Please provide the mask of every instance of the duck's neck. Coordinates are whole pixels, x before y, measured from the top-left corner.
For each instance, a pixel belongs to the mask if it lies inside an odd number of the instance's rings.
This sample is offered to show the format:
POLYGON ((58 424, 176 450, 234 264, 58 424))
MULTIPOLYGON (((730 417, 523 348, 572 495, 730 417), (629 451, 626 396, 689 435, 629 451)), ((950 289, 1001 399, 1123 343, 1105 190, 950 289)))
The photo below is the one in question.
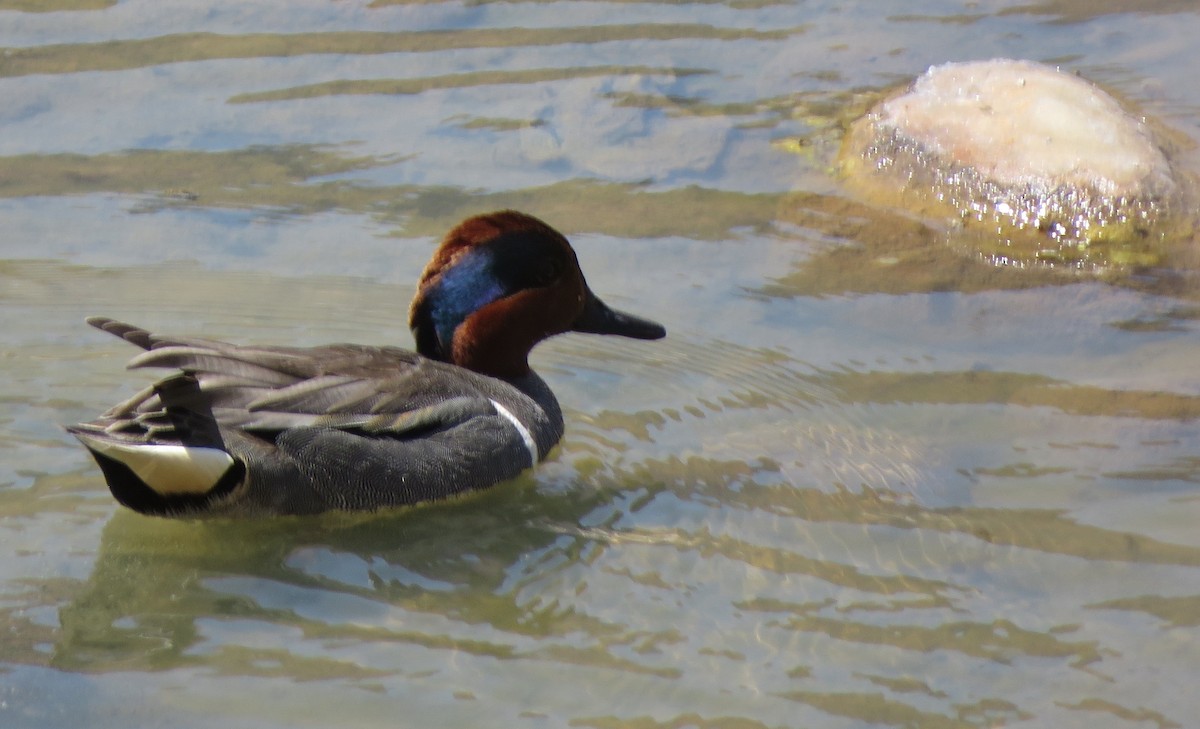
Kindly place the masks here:
POLYGON ((536 372, 531 370, 521 377, 506 381, 541 405, 551 414, 561 420, 561 412, 557 401, 549 386, 536 372))
POLYGON ((419 354, 483 374, 506 380, 518 379, 530 372, 527 360, 530 349, 550 332, 534 331, 537 327, 513 325, 530 320, 522 313, 529 309, 529 292, 513 293, 494 270, 496 263, 491 248, 480 248, 466 252, 432 282, 420 290, 410 312, 410 321, 419 354))
POLYGON ((426 296, 418 301, 413 310, 413 333, 418 352, 424 356, 507 381, 514 381, 529 374, 528 355, 533 346, 552 333, 533 326, 514 326, 513 322, 524 322, 519 312, 529 305, 523 292, 473 309, 466 313, 435 296, 426 296))
POLYGON ((558 401, 549 387, 538 374, 530 370, 522 377, 504 380, 535 402, 545 415, 548 427, 535 430, 535 437, 538 441, 539 452, 546 454, 560 439, 564 430, 563 416, 558 401))

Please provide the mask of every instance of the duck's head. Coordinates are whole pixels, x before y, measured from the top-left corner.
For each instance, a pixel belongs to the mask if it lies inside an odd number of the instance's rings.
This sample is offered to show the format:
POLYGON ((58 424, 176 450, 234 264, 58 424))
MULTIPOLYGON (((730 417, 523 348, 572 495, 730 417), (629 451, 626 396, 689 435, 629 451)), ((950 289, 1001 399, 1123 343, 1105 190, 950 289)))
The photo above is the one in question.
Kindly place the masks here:
POLYGON ((529 373, 528 354, 538 341, 568 331, 618 335, 649 340, 665 337, 665 329, 656 323, 609 308, 589 290, 574 252, 565 237, 540 220, 513 210, 471 217, 449 231, 422 274, 410 311, 410 324, 419 353, 430 358, 451 363, 491 376, 512 379, 529 373))

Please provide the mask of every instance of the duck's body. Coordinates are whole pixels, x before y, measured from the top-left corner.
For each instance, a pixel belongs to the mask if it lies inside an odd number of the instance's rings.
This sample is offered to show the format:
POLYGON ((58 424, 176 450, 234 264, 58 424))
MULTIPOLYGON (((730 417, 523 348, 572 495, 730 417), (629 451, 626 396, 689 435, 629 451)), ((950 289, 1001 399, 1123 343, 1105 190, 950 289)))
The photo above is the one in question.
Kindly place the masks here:
POLYGON ((167 514, 233 513, 270 514, 373 509, 434 499, 511 479, 545 457, 563 434, 562 416, 552 392, 534 372, 510 383, 396 348, 335 345, 312 348, 242 347, 214 341, 161 337, 113 320, 94 318, 88 322, 148 350, 133 360, 130 367, 169 367, 181 370, 89 423, 70 429, 94 454, 117 500, 142 513, 167 514))
POLYGON ((549 387, 527 366, 527 353, 539 340, 570 329, 653 339, 665 334, 660 326, 607 308, 588 290, 567 241, 543 223, 520 213, 506 212, 469 219, 449 233, 424 273, 409 317, 420 353, 397 348, 337 345, 312 348, 244 347, 209 340, 160 336, 102 317, 88 322, 146 350, 129 367, 170 367, 179 371, 92 421, 69 429, 92 452, 117 500, 142 513, 179 516, 222 514, 297 514, 336 510, 369 510, 436 499, 509 480, 544 458, 564 433, 561 411, 549 387))

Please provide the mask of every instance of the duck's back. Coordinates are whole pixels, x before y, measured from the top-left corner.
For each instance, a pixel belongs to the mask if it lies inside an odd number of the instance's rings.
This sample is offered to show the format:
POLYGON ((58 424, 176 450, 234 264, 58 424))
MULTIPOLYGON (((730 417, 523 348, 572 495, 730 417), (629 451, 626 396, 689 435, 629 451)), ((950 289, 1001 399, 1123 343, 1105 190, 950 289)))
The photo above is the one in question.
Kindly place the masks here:
POLYGON ((178 371, 93 421, 70 429, 93 451, 117 500, 141 512, 161 514, 265 513, 276 514, 312 513, 333 509, 364 510, 419 502, 490 486, 514 477, 543 458, 563 434, 562 416, 553 395, 535 373, 511 383, 431 360, 401 348, 336 345, 312 348, 242 347, 209 340, 161 337, 112 320, 96 319, 91 323, 147 350, 132 361, 130 367, 169 367, 178 371))

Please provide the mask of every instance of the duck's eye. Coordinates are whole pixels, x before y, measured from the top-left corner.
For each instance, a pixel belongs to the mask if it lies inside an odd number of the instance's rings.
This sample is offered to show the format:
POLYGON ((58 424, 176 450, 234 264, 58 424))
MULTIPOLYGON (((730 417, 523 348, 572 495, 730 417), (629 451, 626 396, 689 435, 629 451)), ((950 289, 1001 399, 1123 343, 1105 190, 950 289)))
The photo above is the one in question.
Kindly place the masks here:
POLYGON ((561 267, 557 261, 551 260, 542 260, 537 263, 533 272, 532 281, 533 285, 537 287, 542 287, 550 285, 559 278, 561 271, 561 267))

